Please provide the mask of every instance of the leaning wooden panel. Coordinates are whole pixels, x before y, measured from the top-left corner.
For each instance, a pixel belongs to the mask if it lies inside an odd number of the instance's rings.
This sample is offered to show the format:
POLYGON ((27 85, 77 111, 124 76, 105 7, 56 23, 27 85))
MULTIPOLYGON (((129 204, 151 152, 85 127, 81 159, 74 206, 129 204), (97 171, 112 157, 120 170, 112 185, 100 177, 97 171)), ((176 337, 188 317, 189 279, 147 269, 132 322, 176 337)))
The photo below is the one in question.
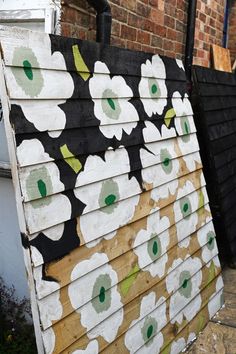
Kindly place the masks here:
POLYGON ((235 108, 236 81, 235 75, 228 73, 200 67, 194 67, 194 101, 196 110, 195 119, 197 127, 204 165, 209 197, 212 208, 218 241, 222 255, 228 263, 236 264, 235 209, 235 196, 236 198, 235 185, 236 163, 235 156, 235 135, 236 131, 235 108), (212 88, 212 96, 208 98, 207 91, 210 84, 212 88), (225 91, 231 92, 229 96, 225 97, 225 91), (215 87, 216 95, 213 91, 215 87))
MULTIPOLYGON (((160 352, 171 344, 173 327, 186 333, 213 296, 220 271, 218 253, 202 168, 192 109, 188 97, 184 70, 181 62, 161 56, 102 46, 95 43, 20 30, 0 28, 0 37, 2 58, 1 73, 1 95, 3 99, 4 117, 7 133, 23 243, 30 276, 35 327, 39 353, 82 353, 95 354, 105 352, 142 353, 160 352)), ((221 304, 217 302, 212 311, 216 312, 221 304)))

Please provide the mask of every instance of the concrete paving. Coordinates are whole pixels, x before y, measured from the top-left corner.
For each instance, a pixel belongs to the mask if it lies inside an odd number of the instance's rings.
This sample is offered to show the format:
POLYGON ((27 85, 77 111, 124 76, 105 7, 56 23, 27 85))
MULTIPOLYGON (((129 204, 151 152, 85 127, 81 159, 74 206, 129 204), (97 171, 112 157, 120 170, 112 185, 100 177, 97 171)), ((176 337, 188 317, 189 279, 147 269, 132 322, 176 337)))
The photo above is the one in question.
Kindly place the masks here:
POLYGON ((225 268, 223 271, 224 285, 224 293, 225 305, 208 324, 198 338, 190 347, 186 353, 189 354, 236 354, 236 269, 225 268))

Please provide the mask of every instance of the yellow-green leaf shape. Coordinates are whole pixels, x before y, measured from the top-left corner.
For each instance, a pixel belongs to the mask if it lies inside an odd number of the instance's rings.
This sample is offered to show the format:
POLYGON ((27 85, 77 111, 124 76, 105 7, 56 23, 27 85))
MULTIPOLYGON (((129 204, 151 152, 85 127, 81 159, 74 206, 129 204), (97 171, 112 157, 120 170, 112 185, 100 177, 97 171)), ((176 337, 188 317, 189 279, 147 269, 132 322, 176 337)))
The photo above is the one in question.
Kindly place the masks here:
POLYGON ((90 72, 89 69, 84 61, 83 57, 81 55, 78 45, 73 45, 72 48, 73 55, 76 69, 78 73, 82 78, 85 82, 86 81, 88 80, 90 76, 90 72))
POLYGON ((82 166, 81 162, 76 158, 74 156, 68 148, 68 147, 66 144, 62 146, 61 145, 60 150, 62 155, 65 160, 66 163, 73 169, 75 173, 77 173, 81 170, 82 166))
POLYGON ((174 118, 176 115, 174 108, 172 108, 168 110, 165 115, 164 121, 167 127, 167 129, 170 125, 172 118, 174 118))

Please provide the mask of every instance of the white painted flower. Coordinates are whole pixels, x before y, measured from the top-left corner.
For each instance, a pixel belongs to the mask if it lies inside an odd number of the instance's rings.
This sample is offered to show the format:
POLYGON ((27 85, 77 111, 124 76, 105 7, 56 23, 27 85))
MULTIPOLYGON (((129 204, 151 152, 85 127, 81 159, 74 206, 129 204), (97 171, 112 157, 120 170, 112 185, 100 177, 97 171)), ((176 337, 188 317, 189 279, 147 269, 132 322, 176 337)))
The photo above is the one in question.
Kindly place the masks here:
POLYGON ((81 349, 73 351, 72 354, 98 354, 99 352, 99 346, 97 340, 94 340, 90 342, 89 343, 86 349, 82 350, 81 349))
POLYGON ((71 283, 68 288, 68 292, 72 307, 80 314, 82 326, 86 328, 89 339, 93 339, 101 336, 109 343, 113 341, 123 320, 123 305, 121 301, 121 297, 117 289, 118 278, 116 273, 111 266, 107 263, 109 260, 106 254, 102 253, 94 253, 90 259, 78 263, 71 272, 71 283), (117 311, 116 316, 113 318, 112 323, 106 319, 117 311), (99 267, 93 270, 95 264, 99 267))
POLYGON ((130 87, 126 84, 125 79, 121 76, 116 76, 110 77, 110 73, 105 63, 98 61, 95 63, 93 76, 89 81, 89 88, 94 104, 94 113, 96 118, 100 120, 101 123, 99 128, 103 135, 109 138, 115 137, 120 141, 124 130, 127 134, 131 134, 132 130, 137 126, 137 122, 139 118, 138 114, 135 108, 129 101, 133 96, 133 93, 130 87))
POLYGON ((177 91, 176 90, 173 94, 172 99, 172 105, 176 114, 176 118, 177 117, 182 119, 176 119, 175 122, 176 129, 179 135, 183 137, 184 140, 188 141, 189 139, 188 135, 190 134, 190 124, 189 119, 191 115, 191 118, 193 113, 191 105, 191 104, 186 93, 184 97, 182 100, 181 94, 177 91))
POLYGON ((188 337, 187 342, 183 337, 178 339, 178 340, 172 342, 170 352, 170 354, 178 354, 182 352, 196 337, 196 334, 192 332, 191 332, 188 337))
POLYGON ((165 268, 168 258, 166 251, 169 243, 169 233, 168 229, 170 225, 169 219, 165 216, 161 218, 159 211, 148 216, 147 221, 147 229, 143 229, 139 231, 137 235, 133 245, 134 249, 134 253, 138 256, 138 261, 139 267, 145 271, 151 272, 150 273, 153 278, 154 276, 162 277, 165 272, 165 268))
POLYGON ((224 304, 223 291, 223 280, 221 275, 220 275, 217 280, 216 285, 216 290, 214 294, 209 298, 208 306, 209 316, 210 319, 218 312, 223 305, 224 304))
POLYGON ((58 282, 44 280, 43 277, 42 266, 38 266, 40 267, 34 268, 34 275, 36 287, 37 295, 39 299, 38 303, 40 318, 44 329, 50 327, 53 321, 59 320, 62 316, 63 310, 62 304, 60 300, 60 286, 58 282))
POLYGON ((180 69, 183 69, 181 70, 185 71, 184 64, 183 66, 183 61, 179 59, 176 59, 176 62, 180 69))
POLYGON ((100 180, 104 180, 116 176, 130 172, 130 162, 128 153, 125 148, 119 148, 115 150, 109 150, 105 152, 104 158, 94 155, 90 155, 87 159, 83 171, 79 173, 76 182, 76 187, 83 186, 100 180))
POLYGON ((125 345, 131 354, 135 353, 139 353, 139 348, 142 354, 158 353, 163 344, 164 340, 161 330, 167 323, 166 312, 166 299, 162 296, 158 301, 156 298, 156 294, 152 292, 142 298, 140 309, 140 317, 132 322, 130 326, 125 335, 125 345))
POLYGON ((175 111, 177 117, 180 117, 177 119, 175 119, 175 125, 177 132, 181 138, 179 141, 179 147, 182 153, 184 159, 186 163, 187 167, 190 171, 194 169, 197 161, 193 159, 186 159, 184 155, 189 154, 190 150, 195 151, 199 150, 198 142, 195 134, 191 134, 191 132, 195 132, 196 130, 192 115, 193 115, 191 104, 186 93, 183 99, 178 91, 174 91, 172 98, 172 105, 175 111))
MULTIPOLYGON (((47 162, 40 167, 34 164, 25 177, 21 182, 22 189, 30 202, 25 203, 25 210, 26 220, 30 230, 32 233, 37 232, 43 228, 46 229, 52 226, 63 223, 65 221, 70 219, 71 215, 71 204, 68 198, 64 195, 60 193, 57 193, 58 188, 61 190, 66 189, 60 179, 60 175, 58 167, 52 161, 48 167, 47 162)), ((52 160, 45 151, 41 142, 35 138, 30 140, 24 140, 17 149, 17 154, 19 163, 29 165, 38 161, 48 161, 48 159, 52 160)), ((65 227, 62 225, 51 231, 46 231, 46 235, 50 235, 58 240, 62 235, 65 227)))
POLYGON ((163 124, 162 129, 162 136, 158 129, 150 122, 146 122, 146 127, 143 131, 144 137, 145 142, 152 141, 152 135, 155 135, 154 142, 152 143, 148 143, 145 145, 147 149, 140 149, 140 155, 143 168, 142 173, 143 182, 145 183, 152 184, 154 187, 162 185, 162 189, 163 197, 168 197, 169 193, 174 194, 177 188, 178 184, 179 161, 178 161, 176 152, 175 151, 175 141, 172 139, 165 140, 164 144, 161 140, 171 137, 173 132, 169 131, 163 124), (153 166, 150 168, 144 168, 149 166, 153 166), (170 181, 173 183, 166 183, 170 181))
POLYGON ((42 255, 36 247, 32 246, 30 246, 31 256, 32 261, 35 267, 36 267, 44 263, 43 257, 42 255))
POLYGON ((167 104, 167 88, 165 83, 166 75, 166 71, 164 63, 159 55, 154 55, 151 61, 147 59, 146 63, 141 65, 141 76, 142 74, 141 80, 139 84, 139 90, 140 98, 143 104, 145 110, 148 116, 151 117, 156 114, 161 115, 164 109, 167 104))
POLYGON ((42 334, 43 342, 45 350, 45 354, 52 354, 54 351, 56 340, 55 334, 52 327, 51 327, 46 330, 47 331, 42 331, 42 334))
POLYGON ((216 241, 216 237, 213 224, 214 223, 210 222, 207 224, 198 231, 197 234, 198 241, 200 245, 202 248, 202 259, 204 263, 206 263, 207 267, 210 267, 211 263, 210 262, 211 259, 217 267, 220 267, 220 265, 218 257, 214 257, 218 254, 218 250, 216 241))
MULTIPOLYGON (((83 214, 80 218, 80 230, 86 242, 89 242, 95 240, 99 237, 114 231, 113 237, 115 235, 118 228, 128 223, 133 218, 136 207, 139 201, 140 186, 135 177, 129 178, 127 174, 120 177, 112 177, 95 183, 90 185, 89 188, 79 188, 74 190, 74 193, 77 198, 85 204, 85 208, 83 214), (128 194, 130 197, 126 198, 128 194)), ((91 160, 87 160, 83 171, 78 176, 76 184, 81 184, 81 181, 89 181, 85 176, 89 176, 90 180, 98 180, 100 177, 96 169, 93 168, 93 163, 90 164, 91 160)), ((100 158, 99 163, 103 168, 103 174, 107 173, 107 170, 112 176, 112 171, 116 169, 117 162, 115 159, 111 161, 105 161, 100 158)), ((128 159, 128 155, 126 151, 124 157, 128 159)))
POLYGON ((33 50, 28 47, 16 47, 12 55, 12 63, 14 66, 9 73, 9 81, 15 88, 16 97, 22 97, 39 98, 52 97, 54 102, 42 99, 38 100, 32 105, 32 100, 27 100, 15 101, 20 106, 27 120, 34 125, 37 130, 42 131, 47 131, 51 137, 58 137, 66 124, 66 116, 64 111, 58 106, 66 102, 66 99, 71 97, 73 93, 74 87, 73 79, 67 71, 66 64, 63 55, 59 51, 52 53, 50 37, 44 35, 43 52, 40 46, 34 46, 33 50), (60 68, 60 71, 55 70, 53 80, 51 70, 38 69, 45 67, 45 62, 50 62, 54 68, 60 68))
POLYGON ((199 295, 202 279, 202 274, 201 270, 202 264, 199 258, 196 257, 192 258, 187 255, 184 260, 180 258, 174 260, 172 265, 169 269, 166 278, 166 287, 169 294, 171 294, 169 311, 170 319, 171 323, 177 322, 181 324, 185 317, 189 321, 196 315, 199 310, 201 306, 201 298, 200 293, 199 295), (190 309, 188 306, 189 303, 190 309))
POLYGON ((197 192, 193 192, 195 189, 193 185, 190 181, 187 181, 183 187, 178 189, 176 200, 174 204, 174 214, 176 223, 177 235, 178 241, 182 243, 178 246, 184 247, 188 247, 190 239, 188 238, 185 239, 185 242, 183 241, 185 237, 189 235, 195 231, 198 221, 198 217, 197 213, 193 213, 198 209, 199 201, 198 194, 197 192))

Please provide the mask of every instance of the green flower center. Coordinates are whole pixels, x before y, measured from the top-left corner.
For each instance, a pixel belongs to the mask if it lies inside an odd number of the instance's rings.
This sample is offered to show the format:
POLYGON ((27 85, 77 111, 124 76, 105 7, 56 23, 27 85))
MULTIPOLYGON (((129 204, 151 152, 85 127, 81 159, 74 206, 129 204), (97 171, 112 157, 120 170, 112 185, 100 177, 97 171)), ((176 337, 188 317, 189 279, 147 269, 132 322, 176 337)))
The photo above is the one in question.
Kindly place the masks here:
POLYGON ((210 237, 208 243, 210 245, 213 243, 214 239, 214 237, 210 237))
POLYGON ((184 125, 184 129, 186 134, 189 134, 189 128, 187 123, 185 120, 184 125))
POLYGON ((188 284, 188 279, 185 279, 182 284, 182 286, 185 290, 188 284))
POLYGON ((188 204, 189 203, 185 203, 183 206, 183 211, 186 213, 187 212, 189 207, 188 204))
POLYGON ((153 332, 153 325, 150 325, 147 330, 147 337, 148 339, 152 336, 153 332))
POLYGON ((23 63, 23 67, 25 74, 29 80, 33 80, 33 72, 31 64, 28 60, 24 60, 23 63))
POLYGON ((111 205, 115 202, 116 198, 117 197, 113 194, 108 195, 105 199, 105 203, 107 206, 111 205))
POLYGON ((168 167, 167 166, 169 165, 170 161, 170 160, 167 156, 167 158, 165 158, 163 162, 164 166, 168 167))
POLYGON ((158 245, 156 241, 154 241, 153 244, 152 250, 154 255, 156 255, 158 252, 158 245))
POLYGON ((47 189, 46 185, 42 179, 41 179, 37 181, 38 189, 40 193, 41 197, 46 197, 47 193, 47 189))
POLYGON ((156 84, 154 84, 151 86, 151 90, 152 94, 156 94, 158 89, 156 84))
POLYGON ((99 298, 99 300, 102 304, 105 300, 105 296, 106 298, 105 293, 105 288, 102 286, 100 289, 99 298))
POLYGON ((112 110, 115 110, 116 108, 114 100, 111 98, 107 98, 107 101, 112 110))

